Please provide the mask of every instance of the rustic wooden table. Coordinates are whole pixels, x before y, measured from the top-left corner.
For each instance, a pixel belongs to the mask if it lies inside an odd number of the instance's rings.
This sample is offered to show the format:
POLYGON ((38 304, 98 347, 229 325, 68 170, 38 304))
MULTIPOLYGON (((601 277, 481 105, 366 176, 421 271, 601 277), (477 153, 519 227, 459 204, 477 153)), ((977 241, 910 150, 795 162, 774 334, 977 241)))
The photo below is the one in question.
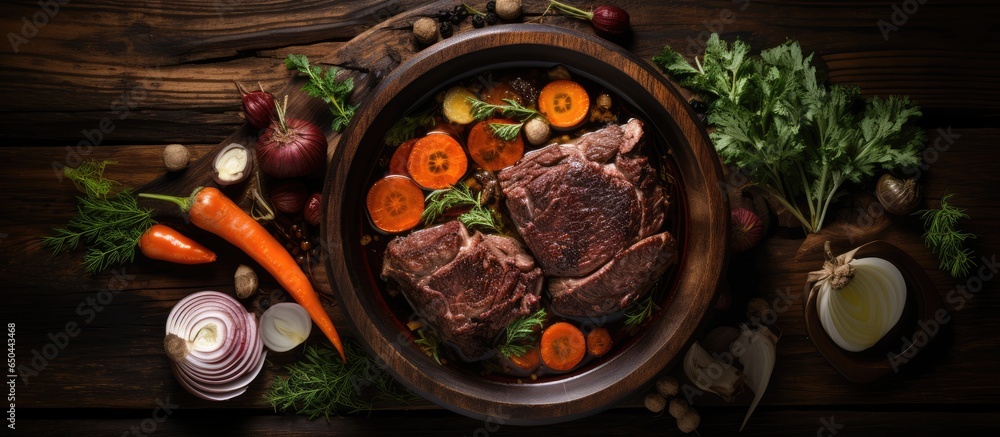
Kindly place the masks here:
MULTIPOLYGON (((164 263, 141 260, 115 271, 91 276, 82 272, 80 253, 51 258, 38 240, 72 217, 75 191, 55 170, 89 158, 117 160, 108 176, 134 188, 152 182, 182 192, 185 178, 162 178, 161 145, 176 142, 188 144, 196 159, 245 132, 233 80, 279 90, 296 86, 280 60, 293 52, 349 69, 359 82, 358 102, 372 85, 415 51, 407 26, 418 17, 455 4, 450 1, 287 1, 215 0, 210 2, 48 1, 5 1, 0 19, 8 40, 0 54, 0 88, 5 97, 0 105, 0 284, 5 300, 0 317, 15 345, 13 357, 19 376, 5 379, 5 420, 27 435, 184 435, 205 433, 289 435, 311 432, 344 435, 490 435, 678 433, 670 416, 649 414, 641 405, 641 395, 597 416, 547 427, 525 428, 468 419, 422 400, 406 404, 380 404, 370 413, 315 420, 274 412, 262 397, 280 366, 296 359, 294 355, 276 356, 244 396, 222 403, 205 402, 186 393, 173 379, 161 343, 165 315, 178 299, 198 289, 232 290, 231 271, 248 258, 216 239, 206 243, 222 255, 215 265, 178 270, 164 263)), ((935 206, 943 193, 958 193, 952 203, 969 211, 966 229, 980 236, 972 245, 994 268, 1000 235, 992 226, 1000 220, 997 168, 1000 106, 1000 35, 995 31, 996 6, 989 0, 954 2, 920 0, 816 2, 717 0, 710 1, 618 2, 632 13, 633 36, 622 45, 647 61, 667 43, 692 54, 711 31, 745 39, 757 50, 795 38, 828 68, 831 83, 858 83, 866 95, 907 94, 922 106, 931 151, 925 154, 924 207, 935 206)), ((922 356, 903 373, 866 385, 850 383, 823 359, 805 333, 802 314, 803 282, 822 259, 817 253, 795 257, 805 237, 796 229, 773 231, 759 248, 730 262, 737 307, 750 296, 788 300, 776 323, 783 333, 771 384, 744 435, 795 435, 966 434, 1000 426, 1000 373, 994 373, 1000 360, 1000 286, 989 269, 976 270, 975 280, 957 282, 937 269, 937 261, 920 242, 920 222, 910 217, 891 217, 886 228, 858 235, 858 240, 880 237, 910 252, 931 277, 953 318, 933 353, 922 356)), ((701 436, 735 434, 752 397, 745 394, 732 404, 707 395, 696 400, 702 416, 701 436)), ((587 24, 550 16, 545 22, 590 32, 587 24)), ((544 11, 545 1, 525 1, 528 20, 544 11)), ((348 331, 335 307, 330 310, 343 333, 348 331)))

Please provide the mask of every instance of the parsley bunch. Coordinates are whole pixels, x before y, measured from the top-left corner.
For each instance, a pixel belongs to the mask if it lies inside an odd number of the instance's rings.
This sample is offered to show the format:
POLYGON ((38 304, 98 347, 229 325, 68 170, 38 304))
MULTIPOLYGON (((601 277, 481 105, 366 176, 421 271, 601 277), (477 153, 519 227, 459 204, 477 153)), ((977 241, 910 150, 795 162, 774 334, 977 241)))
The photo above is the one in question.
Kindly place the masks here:
POLYGON ((332 124, 332 130, 336 132, 342 131, 352 119, 357 107, 348 103, 349 98, 354 87, 353 78, 348 78, 342 81, 336 79, 340 70, 336 67, 331 67, 324 72, 321 67, 311 66, 307 56, 291 54, 284 60, 287 69, 296 70, 308 77, 310 81, 301 87, 309 96, 319 98, 330 105, 330 109, 334 117, 332 124))
POLYGON ((922 113, 905 97, 872 98, 862 104, 858 87, 841 85, 825 86, 812 65, 812 55, 804 56, 797 42, 790 41, 752 56, 748 45, 738 40, 729 45, 714 33, 707 42, 704 56, 692 65, 668 46, 652 60, 686 87, 700 94, 708 103, 707 120, 715 129, 710 135, 718 152, 727 163, 748 170, 755 182, 766 190, 798 219, 807 232, 820 232, 830 205, 840 194, 845 182, 860 183, 880 169, 887 170, 911 167, 919 163, 918 155, 924 140, 924 132, 913 123, 922 113))

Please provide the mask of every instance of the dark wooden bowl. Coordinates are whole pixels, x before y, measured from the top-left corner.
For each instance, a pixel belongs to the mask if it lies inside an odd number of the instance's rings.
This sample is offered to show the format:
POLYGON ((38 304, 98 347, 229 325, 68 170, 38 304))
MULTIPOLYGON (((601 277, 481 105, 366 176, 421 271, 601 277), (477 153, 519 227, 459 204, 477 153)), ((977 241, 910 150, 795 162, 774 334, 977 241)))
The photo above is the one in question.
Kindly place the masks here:
POLYGON ((675 90, 646 63, 604 40, 572 31, 536 24, 501 25, 464 33, 427 48, 388 76, 361 106, 337 147, 325 186, 326 217, 321 230, 334 255, 325 263, 338 302, 356 336, 394 377, 419 394, 447 408, 472 417, 504 424, 547 424, 581 417, 614 405, 649 383, 682 349, 708 309, 725 268, 729 216, 719 184, 721 175, 718 159, 694 113, 675 90), (623 96, 666 146, 676 163, 684 200, 674 199, 674 208, 681 208, 685 241, 673 281, 669 305, 622 352, 584 370, 552 381, 520 384, 491 380, 435 363, 414 346, 404 323, 387 310, 380 292, 379 273, 368 259, 374 252, 360 242, 367 221, 363 197, 383 147, 383 134, 413 103, 460 78, 503 67, 549 67, 562 63, 574 72, 623 96))
POLYGON ((854 258, 878 257, 889 261, 899 269, 905 280, 907 291, 903 313, 898 321, 881 340, 866 350, 853 352, 841 348, 831 339, 822 326, 817 309, 817 293, 809 289, 804 308, 804 317, 807 333, 819 351, 844 377, 853 382, 864 383, 872 382, 889 374, 898 372, 915 358, 920 351, 925 349, 947 326, 938 326, 938 330, 930 333, 918 334, 938 319, 950 320, 950 316, 943 306, 939 293, 926 273, 909 254, 888 242, 877 240, 860 246, 854 258))

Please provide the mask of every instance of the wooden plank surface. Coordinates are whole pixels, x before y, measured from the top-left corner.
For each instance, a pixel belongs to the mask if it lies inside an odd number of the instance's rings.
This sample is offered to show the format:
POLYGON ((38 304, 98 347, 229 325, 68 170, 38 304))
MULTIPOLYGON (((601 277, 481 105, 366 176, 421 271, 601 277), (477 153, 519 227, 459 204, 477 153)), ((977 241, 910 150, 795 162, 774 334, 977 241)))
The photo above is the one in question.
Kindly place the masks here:
MULTIPOLYGON (((337 431, 349 434, 472 434, 485 425, 439 409, 425 401, 380 405, 374 416, 309 422, 297 417, 274 416, 261 397, 279 366, 296 360, 295 354, 275 355, 247 394, 227 403, 211 403, 191 397, 172 380, 161 345, 164 318, 175 301, 191 292, 204 289, 231 290, 231 272, 248 258, 216 238, 185 225, 178 216, 163 217, 221 254, 217 267, 178 267, 146 260, 126 267, 123 274, 84 275, 77 254, 50 258, 37 239, 72 216, 74 189, 56 178, 52 165, 70 165, 82 158, 116 159, 108 175, 134 188, 151 182, 166 187, 178 177, 163 177, 159 143, 189 142, 195 158, 207 155, 223 140, 246 136, 233 81, 262 84, 273 91, 295 90, 298 85, 280 61, 289 53, 304 53, 325 63, 344 66, 359 82, 358 102, 390 70, 418 50, 410 38, 408 25, 417 17, 451 6, 453 2, 383 1, 291 1, 135 2, 106 0, 67 3, 26 43, 0 50, 0 191, 0 289, 6 298, 1 321, 17 323, 18 363, 38 366, 38 374, 17 388, 17 403, 24 426, 58 435, 68 431, 118 434, 145 419, 158 400, 170 399, 182 408, 157 430, 163 435, 188 434, 197 421, 222 409, 227 430, 289 435, 301 431, 337 431), (31 360, 70 321, 82 326, 53 359, 31 360), (114 130, 87 140, 105 117, 113 120, 114 130), (110 299, 98 311, 87 299, 110 299), (99 143, 97 147, 74 148, 83 140, 99 143)), ((620 43, 645 60, 667 44, 693 52, 703 32, 720 31, 726 37, 741 36, 759 50, 793 37, 828 66, 831 82, 859 84, 866 94, 907 94, 925 108, 924 125, 932 141, 940 130, 959 135, 949 149, 936 157, 926 175, 924 193, 930 207, 945 193, 959 193, 952 203, 969 211, 968 230, 981 236, 973 245, 980 255, 995 256, 1000 240, 993 224, 1000 221, 1000 195, 996 191, 1000 108, 1000 34, 989 30, 996 15, 992 1, 925 2, 885 39, 876 22, 893 20, 893 2, 844 1, 836 2, 717 0, 713 1, 619 2, 632 11, 633 37, 620 43)), ((990 279, 972 299, 955 299, 956 282, 936 268, 936 261, 921 244, 919 223, 913 218, 892 218, 893 228, 881 236, 909 251, 928 272, 955 318, 935 350, 905 374, 869 385, 847 383, 814 349, 801 322, 804 274, 820 266, 817 254, 795 258, 804 237, 794 230, 776 230, 756 250, 732 260, 730 275, 738 308, 748 297, 759 295, 770 301, 787 292, 792 300, 776 321, 782 332, 775 375, 749 433, 787 435, 816 432, 822 418, 833 415, 854 433, 877 434, 900 428, 920 431, 924 425, 948 424, 958 431, 995 427, 1000 378, 993 369, 1000 360, 999 282, 990 279)), ((615 431, 674 431, 672 420, 646 416, 639 397, 596 417, 543 429, 517 429, 532 436, 553 431, 590 435, 615 431)), ((731 405, 709 395, 694 400, 703 407, 702 435, 732 434, 751 398, 746 392, 731 405)), ((18 0, 0 5, 0 29, 16 32, 41 9, 36 1, 18 0)), ((591 31, 585 23, 547 16, 543 22, 591 31)), ((528 20, 537 20, 546 2, 524 1, 528 20)), ((342 333, 348 331, 337 309, 330 310, 342 333)), ((314 103, 305 113, 321 115, 324 110, 314 103)), ((737 308, 718 318, 739 316, 737 308)))

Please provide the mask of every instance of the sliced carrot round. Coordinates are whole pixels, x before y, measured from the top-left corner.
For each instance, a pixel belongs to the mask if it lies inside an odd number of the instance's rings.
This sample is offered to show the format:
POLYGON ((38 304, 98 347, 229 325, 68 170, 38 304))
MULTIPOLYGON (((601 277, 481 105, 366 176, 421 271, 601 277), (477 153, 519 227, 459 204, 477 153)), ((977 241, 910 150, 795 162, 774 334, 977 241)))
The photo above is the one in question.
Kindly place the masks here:
POLYGON ((513 141, 506 141, 495 134, 491 124, 517 124, 511 120, 501 119, 490 119, 478 123, 471 128, 467 143, 469 154, 475 163, 485 170, 498 171, 516 163, 524 155, 524 144, 520 132, 513 141))
POLYGON ((397 175, 409 176, 407 169, 407 163, 414 144, 418 141, 417 137, 404 142, 397 147, 390 160, 389 167, 389 173, 397 175))
POLYGON ((464 150, 457 140, 449 135, 440 133, 432 133, 421 138, 413 145, 407 164, 407 170, 414 181, 422 187, 429 189, 443 189, 455 184, 464 176, 468 168, 468 160, 464 150))
POLYGON ((515 91, 511 85, 507 82, 500 82, 487 90, 483 96, 485 102, 495 105, 509 105, 509 103, 504 100, 513 100, 523 105, 523 97, 515 91))
POLYGON ((586 354, 586 340, 580 329, 568 322, 557 322, 544 330, 541 337, 540 346, 540 353, 542 361, 550 368, 557 371, 566 371, 570 370, 580 363, 586 354))
POLYGON ((377 181, 369 190, 366 200, 366 205, 371 219, 375 226, 388 233, 397 233, 411 229, 419 223, 424 209, 424 199, 423 192, 417 184, 408 177, 397 175, 389 175, 377 181))
POLYGON ((610 351, 613 343, 611 336, 607 328, 601 327, 596 327, 589 332, 586 337, 587 349, 588 353, 595 356, 602 356, 610 351))
POLYGON ((590 98, 581 84, 571 80, 555 80, 543 87, 539 94, 538 101, 539 111, 544 114, 554 128, 568 129, 576 127, 583 123, 589 114, 590 98))
POLYGON ((513 364, 522 370, 528 372, 532 371, 538 367, 540 363, 540 355, 537 348, 533 347, 529 349, 522 355, 510 355, 508 358, 513 364))

